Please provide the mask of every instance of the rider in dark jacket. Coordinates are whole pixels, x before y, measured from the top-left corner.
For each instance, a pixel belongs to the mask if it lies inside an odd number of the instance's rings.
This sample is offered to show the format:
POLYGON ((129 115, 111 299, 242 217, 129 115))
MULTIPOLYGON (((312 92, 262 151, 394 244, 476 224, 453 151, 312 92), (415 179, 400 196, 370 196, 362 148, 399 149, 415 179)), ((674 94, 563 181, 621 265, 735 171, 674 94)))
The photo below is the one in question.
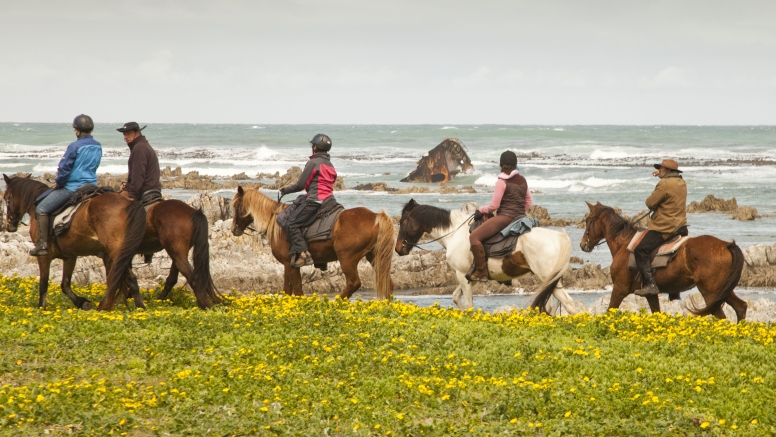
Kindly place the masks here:
POLYGON ((38 226, 38 238, 34 248, 28 253, 33 256, 43 256, 48 255, 49 215, 69 201, 79 187, 86 184, 97 184, 96 171, 100 164, 102 155, 101 144, 92 137, 91 133, 94 128, 93 120, 89 116, 82 114, 75 118, 72 125, 78 140, 70 144, 59 164, 57 172, 56 187, 36 206, 36 219, 38 226))
POLYGON ((468 280, 486 282, 489 278, 485 249, 482 242, 493 236, 504 229, 512 222, 523 217, 532 204, 532 197, 525 178, 517 171, 517 157, 514 152, 506 151, 500 157, 501 172, 498 177, 493 197, 490 204, 479 208, 474 215, 475 220, 480 220, 486 214, 497 212, 496 216, 486 221, 472 232, 469 238, 475 266, 475 271, 469 276, 468 280))
POLYGON ((290 245, 289 253, 295 255, 295 259, 292 263, 292 267, 300 267, 314 263, 301 229, 312 224, 323 201, 332 195, 337 174, 330 160, 329 151, 332 145, 331 139, 323 134, 318 134, 310 141, 313 153, 296 183, 285 187, 279 190, 281 196, 303 190, 307 191, 307 198, 302 207, 295 211, 295 216, 291 218, 287 226, 287 234, 290 245))
POLYGON ((148 192, 155 191, 161 195, 160 169, 157 155, 153 148, 151 147, 146 138, 141 132, 145 127, 140 128, 138 123, 134 122, 128 122, 122 127, 115 130, 123 133, 124 138, 130 150, 130 155, 128 161, 128 175, 127 182, 121 186, 122 194, 131 199, 142 201, 143 196, 148 192))

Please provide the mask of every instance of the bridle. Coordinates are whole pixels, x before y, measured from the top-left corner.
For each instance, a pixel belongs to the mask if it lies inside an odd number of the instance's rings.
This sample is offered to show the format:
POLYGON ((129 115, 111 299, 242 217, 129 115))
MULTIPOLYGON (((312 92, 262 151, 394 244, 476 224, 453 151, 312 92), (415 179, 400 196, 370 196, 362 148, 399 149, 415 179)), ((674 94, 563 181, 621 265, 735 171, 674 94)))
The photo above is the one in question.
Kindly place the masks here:
MULTIPOLYGON (((451 231, 446 234, 434 239, 420 244, 426 245, 440 240, 454 233, 458 230, 465 224, 470 224, 470 220, 474 217, 474 213, 466 218, 461 224, 451 231)), ((417 244, 409 243, 406 238, 402 240, 402 248, 409 246, 424 250, 421 246, 417 244)))
MULTIPOLYGON (((588 219, 592 222, 588 224, 586 221, 586 233, 588 237, 587 241, 582 249, 588 252, 593 250, 606 242, 606 238, 604 236, 599 243, 590 248, 589 243, 589 235, 594 232, 593 225, 600 214, 593 213, 588 219)), ((647 210, 645 213, 630 220, 628 224, 633 225, 639 222, 646 217, 653 211, 647 210)))

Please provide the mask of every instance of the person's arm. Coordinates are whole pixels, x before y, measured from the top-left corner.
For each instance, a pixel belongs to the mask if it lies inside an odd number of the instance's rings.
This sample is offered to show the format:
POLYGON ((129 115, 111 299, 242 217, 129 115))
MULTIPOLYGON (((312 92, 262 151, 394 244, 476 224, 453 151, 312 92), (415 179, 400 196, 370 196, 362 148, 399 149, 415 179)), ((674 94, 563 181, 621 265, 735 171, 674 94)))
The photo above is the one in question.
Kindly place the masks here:
POLYGON ((145 177, 146 170, 148 163, 148 158, 147 153, 138 153, 142 150, 135 150, 135 152, 132 156, 132 174, 128 176, 128 181, 125 190, 131 199, 138 199, 145 177))
POLYGON ((492 212, 497 210, 500 206, 501 201, 506 187, 506 182, 502 179, 498 179, 495 188, 493 196, 490 204, 480 207, 479 211, 484 214, 488 214, 492 212))
POLYGON ((665 189, 665 185, 663 180, 658 182, 658 183, 655 189, 651 195, 647 198, 645 203, 648 209, 652 210, 656 210, 660 204, 664 202, 667 196, 667 192, 665 189))
POLYGON ((532 195, 529 188, 527 186, 526 188, 525 206, 525 210, 526 212, 529 210, 533 203, 532 199, 532 195))
POLYGON ((64 155, 58 164, 57 176, 55 180, 57 188, 63 188, 68 181, 69 177, 72 173, 77 156, 77 151, 74 143, 71 143, 66 150, 64 155))
POLYGON ((303 190, 308 180, 311 176, 315 166, 314 162, 311 160, 307 162, 307 163, 296 183, 282 188, 280 189, 281 195, 285 195, 303 190))

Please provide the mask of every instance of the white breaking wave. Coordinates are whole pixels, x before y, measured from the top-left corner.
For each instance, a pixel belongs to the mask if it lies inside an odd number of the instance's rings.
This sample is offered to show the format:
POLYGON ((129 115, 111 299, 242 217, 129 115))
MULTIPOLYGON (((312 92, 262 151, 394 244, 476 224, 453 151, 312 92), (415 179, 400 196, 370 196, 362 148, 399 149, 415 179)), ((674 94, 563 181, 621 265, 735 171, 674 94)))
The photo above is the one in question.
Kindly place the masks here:
POLYGON ((441 130, 458 129, 457 127, 453 126, 445 126, 441 128, 441 130))

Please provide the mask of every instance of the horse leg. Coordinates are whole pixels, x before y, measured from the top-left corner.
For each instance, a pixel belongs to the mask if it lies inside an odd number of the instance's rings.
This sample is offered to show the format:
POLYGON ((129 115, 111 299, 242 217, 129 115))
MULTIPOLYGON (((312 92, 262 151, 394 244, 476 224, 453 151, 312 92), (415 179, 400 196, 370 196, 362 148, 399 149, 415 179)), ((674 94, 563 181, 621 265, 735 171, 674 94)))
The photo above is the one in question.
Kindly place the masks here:
POLYGON ((72 275, 76 266, 77 261, 76 257, 63 259, 63 270, 61 286, 62 292, 67 295, 77 308, 88 310, 93 309, 92 303, 87 299, 79 296, 74 293, 71 287, 72 275))
POLYGON ((646 298, 652 313, 657 313, 661 312, 660 304, 658 295, 647 295, 646 298))
MULTIPOLYGON (((40 277, 39 284, 39 307, 46 310, 47 304, 47 295, 50 271, 51 258, 48 256, 38 256, 37 259, 39 266, 40 277)), ((73 303, 77 305, 75 301, 73 303)))
POLYGON ((289 282, 290 286, 286 293, 290 295, 303 296, 302 282, 301 275, 301 269, 297 268, 293 268, 289 265, 286 269, 289 273, 289 282))
POLYGON ((143 302, 142 296, 140 293, 139 286, 136 275, 129 268, 128 276, 128 280, 127 280, 130 293, 134 300, 136 308, 146 309, 146 308, 143 302))
POLYGON ((291 273, 291 269, 290 264, 284 264, 284 279, 283 290, 288 296, 293 294, 292 286, 291 273))
POLYGON ((472 286, 466 278, 464 273, 457 271, 455 271, 457 281, 458 279, 459 286, 456 290, 458 293, 458 299, 456 299, 456 294, 454 291, 453 300, 461 311, 473 308, 473 297, 472 286), (464 300, 460 300, 462 296, 464 300))
POLYGON ((568 314, 573 315, 577 314, 578 312, 574 303, 574 301, 566 291, 562 284, 560 280, 554 291, 553 295, 561 304, 568 314))
POLYGON ((179 271, 174 262, 173 262, 170 268, 170 271, 167 278, 166 278, 164 287, 162 291, 157 298, 157 300, 166 300, 169 294, 178 280, 179 271))
POLYGON ((344 259, 340 258, 340 263, 341 269, 346 279, 346 285, 340 296, 342 299, 349 299, 355 291, 356 291, 361 287, 361 283, 357 268, 360 257, 354 260, 349 258, 355 258, 353 257, 348 257, 344 259))
POLYGON ((725 302, 733 308, 736 314, 737 318, 737 322, 745 320, 748 304, 732 292, 725 302))

